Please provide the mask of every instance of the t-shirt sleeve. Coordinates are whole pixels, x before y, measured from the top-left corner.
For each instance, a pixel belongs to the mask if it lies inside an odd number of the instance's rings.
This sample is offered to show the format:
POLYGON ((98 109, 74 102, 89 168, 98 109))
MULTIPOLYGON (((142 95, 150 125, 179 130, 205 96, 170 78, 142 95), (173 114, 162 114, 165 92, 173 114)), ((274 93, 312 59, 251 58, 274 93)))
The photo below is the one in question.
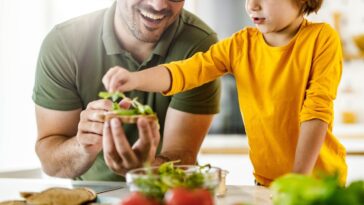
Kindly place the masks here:
MULTIPOLYGON (((173 95, 172 99, 170 103, 170 107, 178 110, 196 114, 215 114, 219 112, 220 102, 221 83, 219 79, 210 82, 203 85, 190 90, 173 95)), ((203 40, 193 49, 191 51, 188 57, 190 57, 197 52, 201 52, 206 51, 210 48, 210 46, 217 42, 216 34, 211 34, 203 40)))
POLYGON ((342 73, 342 50, 340 40, 337 33, 328 25, 325 24, 322 29, 318 37, 316 45, 316 51, 314 54, 310 76, 306 91, 305 100, 300 115, 300 122, 302 122, 313 119, 320 119, 328 123, 332 122, 333 118, 333 102, 336 97, 338 87, 342 73))
POLYGON ((82 103, 77 91, 76 78, 76 64, 71 49, 69 49, 59 30, 55 27, 47 36, 43 42, 40 50, 36 70, 35 80, 32 97, 34 102, 38 105, 49 109, 60 110, 71 110, 83 107, 82 103))
POLYGON ((194 55, 190 58, 183 60, 172 62, 164 65, 170 72, 172 80, 171 89, 167 92, 163 94, 167 95, 172 95, 181 92, 186 91, 209 82, 220 77, 225 74, 232 71, 234 64, 235 60, 239 58, 239 51, 236 41, 238 33, 229 38, 223 40, 211 46, 208 51, 204 52, 199 52, 194 55))

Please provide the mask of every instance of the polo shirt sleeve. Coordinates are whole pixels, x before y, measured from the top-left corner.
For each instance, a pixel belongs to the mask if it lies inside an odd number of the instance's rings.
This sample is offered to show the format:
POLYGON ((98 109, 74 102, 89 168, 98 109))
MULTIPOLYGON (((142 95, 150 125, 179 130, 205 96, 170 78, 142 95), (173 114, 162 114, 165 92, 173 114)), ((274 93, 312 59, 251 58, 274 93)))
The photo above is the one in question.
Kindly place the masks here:
POLYGON ((314 55, 309 81, 307 85, 305 100, 300 115, 300 122, 307 121, 313 119, 320 119, 328 123, 331 123, 333 119, 333 102, 336 97, 338 87, 342 73, 342 50, 340 40, 337 34, 329 25, 325 24, 316 40, 316 52, 314 55))
POLYGON ((72 56, 72 51, 66 46, 68 45, 62 37, 61 32, 55 27, 47 36, 43 42, 40 51, 37 64, 36 71, 35 81, 32 98, 37 105, 50 109, 59 110, 74 110, 83 106, 77 91, 75 65, 75 61, 72 56))
MULTIPOLYGON (((220 94, 221 84, 220 79, 213 81, 196 88, 174 95, 170 103, 170 107, 178 110, 195 114, 215 114, 219 112, 220 102, 220 94)), ((216 34, 210 34, 204 39, 193 49, 191 51, 188 56, 189 57, 193 56, 197 52, 203 52, 208 50, 210 46, 217 42, 216 34)))

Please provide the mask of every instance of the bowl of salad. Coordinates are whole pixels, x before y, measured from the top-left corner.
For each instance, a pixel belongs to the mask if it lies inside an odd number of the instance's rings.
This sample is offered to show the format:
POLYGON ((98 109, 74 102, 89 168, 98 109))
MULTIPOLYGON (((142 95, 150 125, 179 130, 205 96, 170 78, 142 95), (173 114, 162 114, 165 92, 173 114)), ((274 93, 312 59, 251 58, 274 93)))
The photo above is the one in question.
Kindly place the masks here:
POLYGON ((168 191, 178 188, 182 188, 189 190, 203 189, 209 191, 213 195, 221 195, 220 191, 225 191, 225 177, 227 172, 220 168, 207 165, 202 166, 192 165, 175 165, 174 162, 167 162, 158 167, 148 167, 140 168, 129 171, 126 175, 126 181, 130 191, 133 192, 140 192, 147 196, 159 199, 163 199, 168 191), (224 186, 220 186, 223 181, 224 186))

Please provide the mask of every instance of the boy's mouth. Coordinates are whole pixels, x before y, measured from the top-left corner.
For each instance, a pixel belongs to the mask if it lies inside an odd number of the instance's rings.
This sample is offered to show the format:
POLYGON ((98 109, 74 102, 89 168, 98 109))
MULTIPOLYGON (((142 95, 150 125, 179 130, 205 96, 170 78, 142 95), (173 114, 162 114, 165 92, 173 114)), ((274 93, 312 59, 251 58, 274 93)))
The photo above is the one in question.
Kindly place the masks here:
POLYGON ((256 24, 263 24, 265 20, 265 18, 257 17, 252 17, 252 19, 255 25, 256 24))

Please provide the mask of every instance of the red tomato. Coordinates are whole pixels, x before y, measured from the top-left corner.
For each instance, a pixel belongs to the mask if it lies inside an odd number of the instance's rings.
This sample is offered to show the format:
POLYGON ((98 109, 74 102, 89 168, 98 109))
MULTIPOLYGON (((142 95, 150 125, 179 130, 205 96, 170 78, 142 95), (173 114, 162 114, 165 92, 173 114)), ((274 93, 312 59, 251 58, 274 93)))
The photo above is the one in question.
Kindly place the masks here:
POLYGON ((119 205, 160 205, 158 201, 157 200, 146 197, 146 196, 139 192, 132 192, 128 197, 123 199, 120 203, 119 205))
POLYGON ((189 190, 185 188, 174 188, 166 193, 164 200, 166 204, 167 205, 212 205, 214 204, 214 200, 212 195, 208 190, 204 189, 199 189, 189 190))

